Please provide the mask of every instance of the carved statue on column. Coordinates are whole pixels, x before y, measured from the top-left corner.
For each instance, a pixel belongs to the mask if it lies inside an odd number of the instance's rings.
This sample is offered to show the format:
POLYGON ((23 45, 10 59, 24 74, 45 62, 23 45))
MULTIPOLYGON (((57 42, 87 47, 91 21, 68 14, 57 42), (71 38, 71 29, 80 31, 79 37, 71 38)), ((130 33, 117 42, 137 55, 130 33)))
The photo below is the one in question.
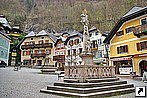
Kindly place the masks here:
POLYGON ((91 46, 89 34, 88 29, 88 22, 89 24, 88 18, 87 11, 85 8, 81 15, 81 22, 84 26, 83 39, 83 46, 82 55, 79 56, 82 58, 82 65, 94 65, 93 60, 94 55, 92 55, 91 46))
POLYGON ((88 22, 89 24, 88 18, 87 11, 85 8, 81 15, 81 20, 82 18, 81 22, 84 26, 83 40, 83 54, 91 54, 91 46, 89 34, 88 29, 88 22))

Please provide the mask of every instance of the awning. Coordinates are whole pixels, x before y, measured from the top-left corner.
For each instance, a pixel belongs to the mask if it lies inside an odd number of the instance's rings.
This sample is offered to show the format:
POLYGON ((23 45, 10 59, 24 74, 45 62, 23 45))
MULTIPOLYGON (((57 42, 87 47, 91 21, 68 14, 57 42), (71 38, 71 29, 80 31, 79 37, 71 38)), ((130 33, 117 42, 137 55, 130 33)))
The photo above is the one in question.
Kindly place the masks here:
POLYGON ((128 57, 124 58, 118 58, 106 60, 109 61, 115 61, 126 60, 133 59, 131 57, 128 57))

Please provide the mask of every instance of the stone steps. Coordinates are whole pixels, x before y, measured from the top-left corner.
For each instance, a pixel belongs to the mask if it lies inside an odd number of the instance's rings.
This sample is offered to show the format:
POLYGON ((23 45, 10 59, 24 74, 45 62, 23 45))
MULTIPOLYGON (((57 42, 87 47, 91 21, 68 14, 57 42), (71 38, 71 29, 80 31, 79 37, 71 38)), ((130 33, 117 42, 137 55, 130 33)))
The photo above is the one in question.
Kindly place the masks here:
POLYGON ((103 78, 101 79, 87 79, 83 82, 79 82, 81 81, 77 79, 64 79, 64 81, 62 82, 58 82, 54 83, 54 86, 47 86, 47 89, 41 89, 40 92, 55 94, 61 95, 63 96, 67 96, 74 97, 72 96, 79 97, 104 97, 111 96, 119 94, 124 94, 131 93, 135 91, 134 85, 132 84, 127 84, 127 81, 121 81, 117 78, 103 78))
POLYGON ((120 89, 131 88, 135 86, 132 84, 121 84, 123 85, 118 85, 108 86, 100 87, 86 88, 77 88, 69 87, 55 86, 47 86, 47 90, 50 90, 61 91, 74 93, 85 94, 97 92, 101 92, 105 91, 114 90, 120 89))
POLYGON ((95 83, 70 83, 62 82, 58 82, 54 83, 54 86, 59 86, 70 87, 81 88, 85 88, 98 87, 106 86, 115 85, 127 84, 127 81, 109 81, 111 82, 107 82, 95 83))
POLYGON ((52 90, 41 89, 40 92, 48 93, 52 94, 56 94, 64 96, 69 96, 69 97, 73 96, 78 97, 85 97, 83 98, 88 97, 96 97, 96 98, 100 97, 104 97, 113 96, 119 94, 125 94, 130 93, 135 91, 135 88, 127 88, 123 89, 113 90, 107 91, 99 92, 84 94, 74 93, 62 91, 58 91, 52 90))

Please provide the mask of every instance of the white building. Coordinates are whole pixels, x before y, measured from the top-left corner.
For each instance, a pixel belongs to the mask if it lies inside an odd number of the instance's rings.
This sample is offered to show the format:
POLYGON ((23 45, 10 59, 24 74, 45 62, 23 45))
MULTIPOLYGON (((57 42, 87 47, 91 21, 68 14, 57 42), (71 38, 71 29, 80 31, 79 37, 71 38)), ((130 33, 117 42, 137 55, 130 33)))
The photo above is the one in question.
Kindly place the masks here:
POLYGON ((65 42, 66 51, 65 62, 66 67, 67 66, 71 66, 80 65, 82 62, 82 60, 79 55, 82 53, 82 45, 83 47, 82 40, 82 34, 74 34, 76 35, 72 35, 67 38, 65 42))
POLYGON ((98 28, 97 28, 93 26, 93 28, 92 26, 89 30, 90 39, 92 46, 92 51, 94 56, 95 54, 95 57, 93 59, 94 63, 98 65, 101 64, 106 64, 106 58, 105 57, 106 53, 105 46, 103 42, 107 35, 107 34, 108 33, 104 32, 98 28))

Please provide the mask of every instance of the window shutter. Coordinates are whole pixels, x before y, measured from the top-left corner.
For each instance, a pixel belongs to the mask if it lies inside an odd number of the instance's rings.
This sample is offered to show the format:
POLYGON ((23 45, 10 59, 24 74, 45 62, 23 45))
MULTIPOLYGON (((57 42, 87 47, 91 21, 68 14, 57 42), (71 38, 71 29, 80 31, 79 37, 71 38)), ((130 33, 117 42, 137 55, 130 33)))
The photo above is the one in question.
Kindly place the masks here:
POLYGON ((79 43, 79 39, 77 39, 77 43, 79 43))
POLYGON ((35 44, 35 41, 33 41, 33 44, 35 44))
POLYGON ((28 51, 28 55, 30 55, 30 51, 28 51))
POLYGON ((76 45, 77 44, 76 41, 78 39, 74 40, 74 44, 76 45))
POLYGON ((125 29, 126 33, 128 33, 128 29, 125 29))
POLYGON ((37 54, 37 50, 35 50, 35 54, 37 54))
POLYGON ((122 30, 122 35, 124 35, 124 30, 122 30))
POLYGON ((118 32, 116 32, 116 36, 118 36, 118 32))
POLYGON ((24 42, 24 45, 26 45, 26 42, 24 42))
POLYGON ((28 55, 28 51, 26 51, 26 55, 28 55))
POLYGON ((141 50, 141 46, 140 43, 136 43, 137 47, 137 51, 140 51, 141 50))
POLYGON ((49 50, 49 54, 51 54, 51 50, 49 50))
POLYGON ((49 40, 45 40, 45 43, 49 43, 49 40))
POLYGON ((128 52, 128 45, 126 45, 125 48, 125 52, 128 52))
POLYGON ((73 39, 72 41, 72 46, 73 44, 73 39))
POLYGON ((22 54, 24 57, 24 50, 22 54))
POLYGON ((46 52, 44 51, 46 50, 42 50, 42 53, 46 52))
POLYGON ((119 55, 120 51, 120 47, 117 47, 117 52, 119 55))
POLYGON ((40 44, 40 41, 37 42, 40 44))

